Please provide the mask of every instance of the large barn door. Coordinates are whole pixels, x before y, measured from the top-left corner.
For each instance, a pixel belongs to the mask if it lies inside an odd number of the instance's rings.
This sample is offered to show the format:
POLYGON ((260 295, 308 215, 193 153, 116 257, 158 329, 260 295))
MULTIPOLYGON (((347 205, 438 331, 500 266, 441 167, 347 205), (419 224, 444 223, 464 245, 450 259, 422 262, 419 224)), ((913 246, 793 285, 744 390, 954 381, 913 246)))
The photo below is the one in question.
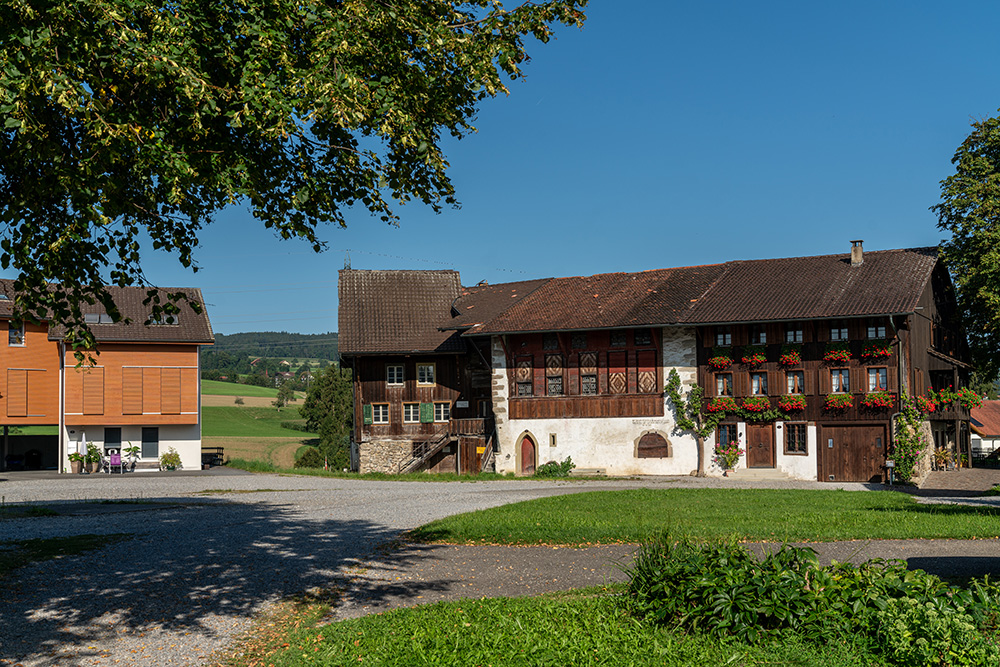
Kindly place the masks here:
POLYGON ((884 426, 823 426, 819 441, 820 452, 818 457, 819 477, 821 481, 840 482, 844 481, 859 482, 881 482, 883 478, 886 439, 884 426))
POLYGON ((773 428, 771 424, 747 424, 746 428, 747 440, 746 454, 747 458, 747 467, 752 468, 771 468, 775 467, 773 428))

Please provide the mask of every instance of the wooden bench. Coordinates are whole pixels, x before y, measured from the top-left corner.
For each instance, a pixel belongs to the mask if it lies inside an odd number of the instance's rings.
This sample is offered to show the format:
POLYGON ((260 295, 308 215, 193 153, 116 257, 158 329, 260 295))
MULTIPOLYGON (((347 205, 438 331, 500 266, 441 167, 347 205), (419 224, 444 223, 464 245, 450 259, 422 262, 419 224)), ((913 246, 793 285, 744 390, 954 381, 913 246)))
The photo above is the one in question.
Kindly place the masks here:
POLYGON ((202 465, 215 466, 220 466, 224 464, 224 447, 202 447, 201 456, 202 465))

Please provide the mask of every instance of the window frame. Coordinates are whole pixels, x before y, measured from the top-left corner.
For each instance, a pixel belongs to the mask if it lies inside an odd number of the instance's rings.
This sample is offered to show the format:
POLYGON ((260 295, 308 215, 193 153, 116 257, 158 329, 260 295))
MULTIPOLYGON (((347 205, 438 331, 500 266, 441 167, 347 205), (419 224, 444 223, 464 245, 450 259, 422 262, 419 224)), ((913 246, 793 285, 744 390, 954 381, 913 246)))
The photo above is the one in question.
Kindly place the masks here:
POLYGON ((566 395, 564 377, 562 374, 554 374, 552 375, 546 375, 545 382, 546 396, 550 396, 557 397, 566 395), (559 390, 558 392, 553 392, 552 387, 554 382, 558 382, 559 390))
POLYGON ((14 326, 12 321, 8 320, 8 347, 26 347, 26 342, 25 323, 23 322, 17 327, 14 326))
POLYGON ((767 332, 766 325, 756 324, 751 326, 751 334, 750 339, 752 345, 767 345, 767 332))
POLYGON ((866 326, 866 338, 870 340, 881 340, 887 338, 887 328, 884 321, 881 321, 877 319, 870 319, 866 326))
POLYGON ((739 441, 739 432, 736 424, 718 424, 716 431, 716 445, 728 444, 739 441), (724 442, 721 435, 724 430, 727 434, 727 437, 724 442), (729 439, 728 435, 730 432, 733 436, 733 439, 729 439))
POLYGON ((391 423, 391 413, 390 404, 387 402, 382 402, 378 403, 372 403, 372 425, 385 425, 391 423), (382 412, 382 408, 384 408, 384 420, 379 419, 379 417, 382 412))
POLYGON ((849 327, 845 321, 831 321, 829 333, 831 342, 845 342, 850 340, 849 327))
POLYGON ((756 371, 749 374, 750 385, 750 396, 768 396, 768 373, 765 371, 756 371))
POLYGON ((888 366, 880 366, 876 367, 866 367, 867 382, 866 385, 868 393, 883 391, 888 391, 888 366), (872 387, 873 372, 877 374, 873 377, 882 377, 878 378, 883 380, 882 386, 873 388, 872 387))
MULTIPOLYGON (((785 422, 783 431, 785 431, 783 440, 784 454, 792 456, 808 456, 808 422, 785 422), (801 428, 801 450, 797 447, 793 448, 789 446, 793 431, 799 431, 801 428)), ((797 446, 800 443, 796 442, 797 446)))
POLYGON ((805 395, 805 372, 802 370, 785 370, 785 393, 789 395, 805 395), (798 391, 792 389, 789 382, 793 377, 797 379, 798 391))
POLYGON ((785 343, 804 343, 804 332, 802 324, 786 324, 785 329, 785 343))
POLYGON ((715 347, 732 347, 732 328, 727 326, 717 326, 714 330, 715 347))
POLYGON ((580 374, 580 394, 584 396, 594 396, 599 395, 599 391, 598 376, 595 374, 580 374), (586 390, 585 380, 592 379, 593 383, 593 391, 591 392, 586 390))
POLYGON ((446 423, 450 421, 451 405, 451 401, 436 401, 434 404, 434 423, 446 423), (439 417, 439 409, 446 409, 447 411, 443 418, 439 417))
POLYGON ((387 386, 403 386, 405 383, 405 364, 386 364, 385 368, 386 372, 386 382, 387 386), (398 369, 398 381, 393 381, 392 377, 393 373, 390 372, 390 369, 398 369))
POLYGON ((839 368, 830 368, 830 393, 851 393, 850 376, 850 369, 845 367, 839 368), (833 378, 839 378, 836 382, 833 378), (843 387, 846 383, 846 388, 843 387))
POLYGON ((417 363, 416 366, 417 386, 436 386, 436 363, 432 362, 425 362, 423 363, 417 363), (421 380, 422 371, 420 370, 430 368, 430 381, 421 380))
POLYGON ((402 404, 403 418, 403 424, 420 424, 420 402, 405 402, 402 404), (412 411, 413 414, 412 418, 407 416, 408 411, 412 411))
POLYGON ((715 373, 715 382, 716 396, 726 396, 730 397, 734 396, 734 382, 733 373, 729 372, 730 373, 715 373), (723 388, 728 389, 728 392, 720 392, 720 382, 725 382, 728 386, 723 388))

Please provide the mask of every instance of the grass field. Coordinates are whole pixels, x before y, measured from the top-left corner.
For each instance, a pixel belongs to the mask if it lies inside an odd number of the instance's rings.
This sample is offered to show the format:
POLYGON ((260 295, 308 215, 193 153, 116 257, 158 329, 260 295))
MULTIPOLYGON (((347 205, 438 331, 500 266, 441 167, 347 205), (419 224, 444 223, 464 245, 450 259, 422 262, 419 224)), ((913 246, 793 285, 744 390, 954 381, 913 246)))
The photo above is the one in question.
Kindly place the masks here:
POLYGON ((278 389, 270 387, 263 387, 226 382, 206 380, 201 380, 201 390, 203 394, 212 395, 256 397, 266 397, 273 398, 277 396, 278 389))
POLYGON ((297 407, 288 407, 281 409, 270 407, 203 407, 203 436, 212 437, 220 436, 243 437, 304 437, 302 432, 281 427, 281 421, 299 421, 300 417, 297 407))
POLYGON ((412 532, 414 539, 459 543, 538 544, 636 543, 662 530, 704 538, 734 536, 740 539, 759 541, 819 541, 876 539, 945 538, 994 538, 1000 535, 1000 509, 953 505, 923 505, 904 493, 749 489, 681 489, 659 490, 636 490, 591 492, 533 500, 449 517, 426 525, 412 532))

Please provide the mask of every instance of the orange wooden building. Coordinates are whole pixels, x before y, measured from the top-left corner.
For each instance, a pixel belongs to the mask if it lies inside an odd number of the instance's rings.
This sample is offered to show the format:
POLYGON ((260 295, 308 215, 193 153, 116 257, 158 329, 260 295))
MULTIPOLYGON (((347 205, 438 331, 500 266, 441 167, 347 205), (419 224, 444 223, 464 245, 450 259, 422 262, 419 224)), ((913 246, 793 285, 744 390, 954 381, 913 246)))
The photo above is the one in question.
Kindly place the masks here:
MULTIPOLYGON (((151 313, 144 303, 145 288, 109 288, 119 310, 129 322, 113 322, 100 304, 84 307, 85 317, 99 343, 93 364, 79 365, 72 349, 67 349, 62 327, 26 323, 18 325, 11 319, 13 286, 10 280, 0 280, 0 327, 7 330, 0 369, 0 418, 4 427, 0 450, 0 465, 5 469, 68 469, 68 453, 84 450, 88 442, 102 449, 140 446, 140 466, 154 467, 160 454, 173 446, 181 456, 183 467, 197 469, 201 463, 200 375, 199 348, 215 341, 205 309, 198 313, 184 305, 170 323, 143 325, 151 313), (56 434, 21 434, 18 427, 56 426, 56 434)), ((203 303, 199 289, 168 289, 188 294, 192 302, 203 303)))

